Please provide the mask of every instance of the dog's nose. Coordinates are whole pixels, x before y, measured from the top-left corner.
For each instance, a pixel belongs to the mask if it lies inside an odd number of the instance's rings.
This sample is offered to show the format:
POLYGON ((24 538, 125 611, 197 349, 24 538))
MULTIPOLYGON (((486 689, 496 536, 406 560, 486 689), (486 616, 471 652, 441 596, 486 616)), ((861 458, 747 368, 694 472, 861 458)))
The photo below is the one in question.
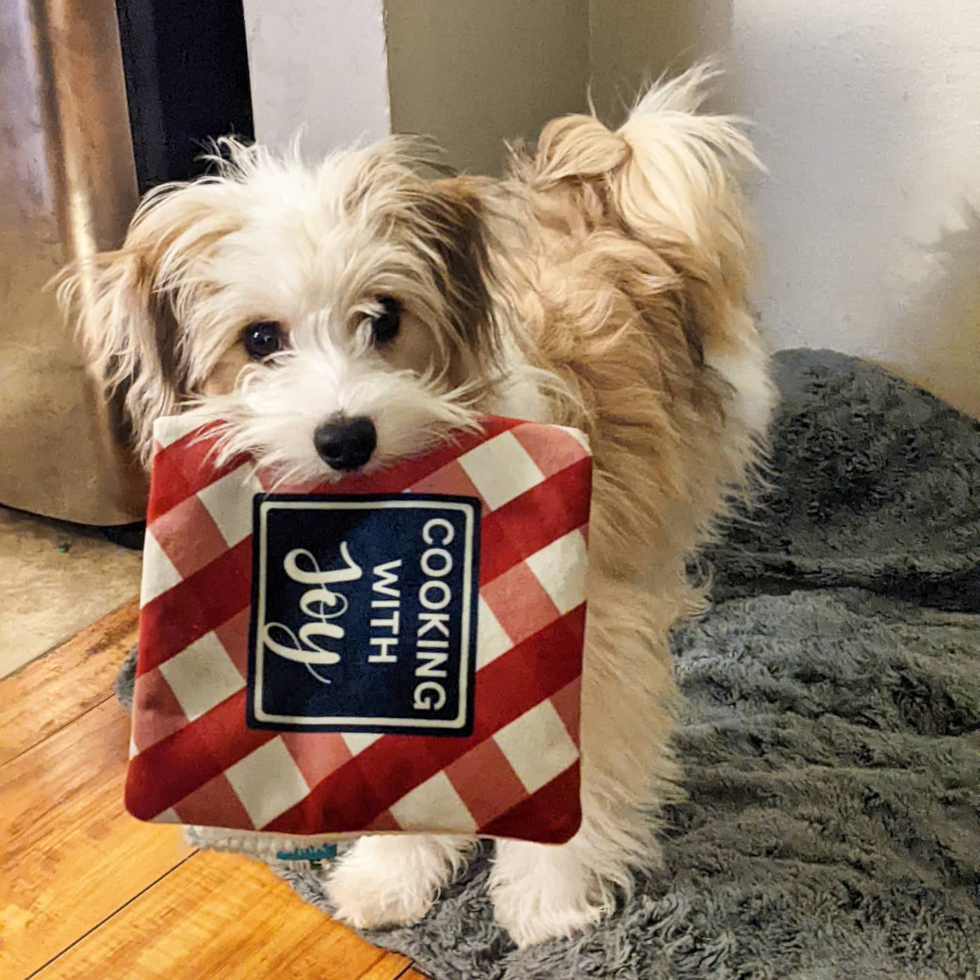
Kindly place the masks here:
POLYGON ((370 418, 361 416, 353 418, 338 418, 319 426, 314 435, 314 443, 319 456, 332 468, 339 471, 347 471, 357 469, 366 464, 375 450, 377 443, 377 436, 374 424, 370 418))

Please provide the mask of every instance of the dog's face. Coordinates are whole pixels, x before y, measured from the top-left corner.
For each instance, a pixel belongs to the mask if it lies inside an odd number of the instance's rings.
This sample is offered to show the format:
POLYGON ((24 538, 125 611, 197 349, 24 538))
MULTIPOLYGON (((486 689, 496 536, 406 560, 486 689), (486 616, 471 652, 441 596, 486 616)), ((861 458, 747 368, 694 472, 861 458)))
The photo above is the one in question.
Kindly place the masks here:
POLYGON ((140 447, 149 451, 153 419, 190 405, 203 420, 222 419, 226 453, 249 452, 288 480, 310 480, 381 466, 392 459, 422 451, 451 429, 471 421, 474 399, 495 377, 500 343, 490 294, 492 278, 480 199, 466 181, 427 181, 415 174, 397 143, 342 153, 311 170, 294 155, 281 157, 231 144, 231 159, 216 177, 152 194, 138 211, 123 248, 78 268, 65 292, 78 301, 82 333, 95 366, 111 387, 122 386, 140 447))

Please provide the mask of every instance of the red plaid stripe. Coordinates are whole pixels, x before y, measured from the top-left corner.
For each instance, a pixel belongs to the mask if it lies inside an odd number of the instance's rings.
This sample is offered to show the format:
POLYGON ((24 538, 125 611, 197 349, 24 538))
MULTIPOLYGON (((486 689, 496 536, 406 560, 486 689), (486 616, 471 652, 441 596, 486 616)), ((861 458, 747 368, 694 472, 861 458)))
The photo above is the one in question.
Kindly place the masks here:
POLYGON ((578 795, 580 780, 580 763, 576 762, 549 783, 514 806, 481 829, 486 836, 526 839, 528 826, 536 828, 536 840, 559 843, 569 840, 578 829, 581 818, 580 812, 572 815, 566 807, 555 806, 555 801, 578 795))
POLYGON ((180 800, 173 808, 182 822, 189 825, 208 824, 216 813, 225 814, 230 826, 241 829, 255 829, 247 811, 242 804, 237 794, 225 775, 220 773, 180 800))
POLYGON ((176 442, 158 451, 153 460, 154 469, 166 473, 166 479, 155 481, 148 505, 147 520, 150 524, 188 498, 249 460, 236 457, 218 468, 213 461, 214 440, 207 437, 208 433, 217 426, 208 426, 190 433, 176 442))
POLYGON ((481 584, 489 583, 517 563, 522 561, 571 530, 586 527, 589 519, 589 498, 583 498, 580 489, 591 473, 591 460, 582 460, 490 514, 484 516, 482 538, 494 543, 486 557, 481 559, 481 584), (558 515, 548 504, 556 498, 566 501, 566 509, 558 515))
POLYGON ((251 729, 244 726, 246 694, 244 690, 225 701, 201 718, 181 728, 166 738, 151 745, 130 760, 126 790, 126 806, 131 814, 147 821, 176 804, 206 782, 218 776, 235 763, 276 736, 274 731, 251 729), (174 765, 175 760, 181 761, 179 766, 174 765))
POLYGON ((251 537, 234 546, 209 564, 151 601, 141 609, 140 630, 141 641, 137 672, 141 674, 172 658, 196 640, 220 626, 249 606, 252 556, 251 537), (144 654, 144 636, 148 640, 144 654))
POLYGON ((186 579, 221 556, 228 549, 225 540, 206 507, 196 495, 192 495, 170 510, 160 515, 153 523, 153 535, 182 578, 186 579), (192 536, 186 533, 186 527, 195 527, 195 532, 192 536))

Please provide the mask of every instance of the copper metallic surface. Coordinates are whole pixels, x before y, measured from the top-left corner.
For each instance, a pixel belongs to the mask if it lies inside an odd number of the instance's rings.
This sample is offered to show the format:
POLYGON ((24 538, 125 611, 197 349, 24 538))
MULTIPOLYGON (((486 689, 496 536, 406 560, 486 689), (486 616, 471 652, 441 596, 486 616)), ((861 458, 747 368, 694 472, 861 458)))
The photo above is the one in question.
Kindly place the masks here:
POLYGON ((118 420, 102 400, 87 373, 79 346, 57 311, 53 291, 45 285, 67 262, 119 244, 138 200, 116 13, 113 0, 2 0, 0 10, 0 503, 42 514, 90 524, 122 524, 142 518, 145 489, 143 474, 126 449, 118 420))

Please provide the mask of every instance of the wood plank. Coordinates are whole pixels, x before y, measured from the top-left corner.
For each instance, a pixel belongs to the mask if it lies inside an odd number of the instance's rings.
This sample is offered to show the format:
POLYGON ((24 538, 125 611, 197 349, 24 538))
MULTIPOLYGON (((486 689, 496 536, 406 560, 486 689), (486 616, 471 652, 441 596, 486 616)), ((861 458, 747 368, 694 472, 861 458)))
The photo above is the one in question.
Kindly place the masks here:
POLYGON ((0 976, 20 980, 44 964, 194 852, 182 843, 179 828, 143 824, 130 817, 123 809, 123 785, 128 746, 129 719, 114 700, 107 700, 0 768, 0 953, 0 976))
MULTIPOLYGON (((296 896, 288 886, 263 864, 239 856, 198 852, 40 972, 35 980, 105 980, 109 975, 130 980, 320 980, 356 980, 389 957, 296 896)), ((379 973, 372 980, 398 975, 379 973)))
POLYGON ((375 964, 364 973, 351 980, 403 980, 413 980, 412 975, 408 972, 411 965, 410 959, 394 952, 388 952, 375 964))
POLYGON ((181 843, 179 828, 141 824, 123 812, 122 793, 128 744, 128 719, 112 697, 112 684, 118 667, 137 639, 139 601, 133 600, 0 684, 0 883, 0 976, 7 979, 121 976, 127 979, 201 977, 308 977, 326 980, 425 980, 411 970, 408 958, 378 950, 299 899, 262 865, 225 855, 198 855, 181 843), (144 933, 139 943, 150 962, 138 972, 117 964, 116 954, 107 952, 120 918, 132 917, 131 908, 145 909, 150 901, 167 916, 185 919, 173 934, 144 933), (173 971, 188 959, 180 949, 182 941, 210 948, 218 965, 190 957, 187 973, 173 971), (212 910, 199 919, 184 905, 188 887, 212 910), (209 915, 219 934, 250 923, 233 942, 208 934, 209 915), (283 938, 280 926, 283 918, 306 924, 306 932, 291 928, 283 938), (279 943, 269 952, 269 923, 279 943), (226 870, 229 861, 249 870, 226 870), (265 937, 257 951, 254 936, 265 937))
POLYGON ((18 672, 0 681, 0 765, 17 756, 112 695, 114 678, 119 666, 137 639, 139 600, 135 598, 46 655, 28 664, 18 672))

